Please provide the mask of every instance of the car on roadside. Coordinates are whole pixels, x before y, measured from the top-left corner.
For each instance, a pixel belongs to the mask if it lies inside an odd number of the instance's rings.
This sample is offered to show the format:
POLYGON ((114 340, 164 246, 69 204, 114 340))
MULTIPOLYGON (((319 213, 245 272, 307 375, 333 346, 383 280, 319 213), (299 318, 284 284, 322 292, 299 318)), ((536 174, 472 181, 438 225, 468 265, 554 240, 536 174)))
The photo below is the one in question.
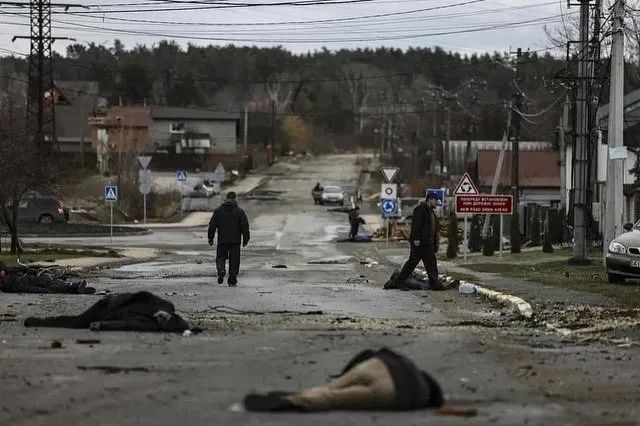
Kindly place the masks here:
POLYGON ((206 180, 204 180, 193 187, 193 189, 188 195, 188 197, 193 198, 209 198, 213 196, 217 193, 213 182, 206 180))
POLYGON ((344 202, 345 195, 343 189, 339 186, 325 186, 320 197, 320 205, 331 204, 337 204, 343 206, 344 202))
POLYGON ((66 223, 69 221, 70 211, 61 201, 53 197, 41 196, 26 197, 20 200, 18 207, 18 223, 39 223, 43 224, 66 223))
POLYGON ((609 283, 623 283, 627 278, 634 279, 640 279, 640 221, 635 224, 629 223, 624 225, 625 232, 616 238, 610 243, 605 261, 609 283))

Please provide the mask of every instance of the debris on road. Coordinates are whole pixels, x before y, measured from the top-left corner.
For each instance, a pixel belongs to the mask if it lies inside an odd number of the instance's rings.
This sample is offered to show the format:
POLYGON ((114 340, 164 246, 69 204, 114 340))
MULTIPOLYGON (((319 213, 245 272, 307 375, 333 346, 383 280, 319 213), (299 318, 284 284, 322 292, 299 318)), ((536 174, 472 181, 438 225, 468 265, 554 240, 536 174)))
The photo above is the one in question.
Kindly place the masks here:
POLYGON ((467 417, 473 417, 477 416, 478 412, 477 408, 472 408, 452 406, 447 406, 439 409, 437 414, 444 415, 454 416, 467 417))
POLYGON ((58 340, 53 340, 50 347, 53 349, 58 349, 63 348, 62 342, 58 340))
POLYGON ((84 371, 92 371, 92 370, 104 372, 106 374, 110 374, 123 373, 127 374, 131 372, 150 372, 150 369, 146 367, 129 367, 107 366, 77 366, 78 369, 84 371))
POLYGON ((271 392, 264 394, 249 394, 244 398, 243 405, 247 411, 269 412, 286 411, 297 411, 301 412, 339 410, 414 410, 428 408, 441 408, 444 402, 442 391, 438 383, 427 373, 418 369, 411 360, 388 349, 384 348, 376 351, 368 350, 359 353, 345 366, 339 377, 328 386, 310 388, 297 393, 283 392, 271 392))
POLYGON ((477 288, 474 284, 467 282, 461 282, 458 289, 459 293, 468 295, 471 294, 475 294, 477 290, 477 288))
POLYGON ((272 268, 277 269, 284 269, 288 268, 287 265, 281 264, 275 264, 277 265, 272 265, 272 268))
POLYGON ((43 267, 41 266, 31 266, 7 267, 0 263, 0 292, 9 293, 52 294, 50 293, 65 294, 94 294, 97 289, 87 286, 86 280, 74 282, 67 282, 68 274, 66 269, 56 266, 43 267))
POLYGON ((101 340, 97 339, 76 339, 76 343, 79 344, 85 344, 89 345, 96 344, 100 344, 101 342, 101 340))
POLYGON ((313 260, 307 261, 307 264, 316 265, 330 265, 343 264, 347 264, 353 261, 353 256, 337 256, 335 257, 331 257, 313 260))

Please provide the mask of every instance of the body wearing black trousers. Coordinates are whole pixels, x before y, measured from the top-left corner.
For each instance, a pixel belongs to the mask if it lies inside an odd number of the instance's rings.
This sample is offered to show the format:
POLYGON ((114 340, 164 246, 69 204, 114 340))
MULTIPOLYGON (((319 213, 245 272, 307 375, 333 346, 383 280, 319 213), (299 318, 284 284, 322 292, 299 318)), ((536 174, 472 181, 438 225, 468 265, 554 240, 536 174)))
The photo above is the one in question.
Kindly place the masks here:
POLYGON ((407 279, 415 269, 421 260, 429 277, 429 281, 432 288, 436 289, 441 287, 438 277, 436 254, 438 250, 439 228, 439 221, 433 208, 426 203, 423 202, 415 208, 413 213, 410 237, 410 255, 397 278, 395 284, 397 287, 402 287, 407 279), (418 246, 414 245, 416 241, 420 242, 418 246))
POLYGON ((218 237, 218 241, 216 257, 216 265, 220 281, 226 274, 226 263, 229 262, 229 276, 228 281, 229 285, 236 285, 240 266, 240 243, 244 246, 248 244, 250 237, 249 226, 247 217, 245 213, 237 204, 235 200, 231 199, 227 199, 215 210, 209 223, 208 236, 209 244, 213 246, 213 241, 217 231, 218 237))

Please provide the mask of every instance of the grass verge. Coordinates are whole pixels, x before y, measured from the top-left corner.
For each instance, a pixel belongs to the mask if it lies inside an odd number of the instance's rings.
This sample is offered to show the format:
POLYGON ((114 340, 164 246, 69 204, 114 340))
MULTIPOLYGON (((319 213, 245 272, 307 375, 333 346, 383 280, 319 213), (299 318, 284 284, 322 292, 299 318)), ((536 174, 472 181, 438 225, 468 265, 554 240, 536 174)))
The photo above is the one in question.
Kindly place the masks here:
POLYGON ((600 294, 620 301, 629 306, 640 306, 640 286, 637 281, 630 281, 624 284, 610 284, 607 279, 607 275, 600 258, 594 258, 590 266, 571 266, 564 260, 546 261, 533 264, 511 263, 468 263, 461 266, 476 272, 495 273, 509 277, 520 278, 547 285, 600 294))

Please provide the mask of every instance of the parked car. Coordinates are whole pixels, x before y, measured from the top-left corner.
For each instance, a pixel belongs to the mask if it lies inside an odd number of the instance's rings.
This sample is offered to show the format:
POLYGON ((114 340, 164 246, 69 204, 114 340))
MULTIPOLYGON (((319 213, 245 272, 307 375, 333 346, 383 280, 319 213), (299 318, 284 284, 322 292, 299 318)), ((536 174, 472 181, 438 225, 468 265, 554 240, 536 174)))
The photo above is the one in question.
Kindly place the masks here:
POLYGON ((196 185, 193 189, 188 195, 189 197, 194 198, 208 198, 216 195, 216 191, 213 182, 205 180, 196 185))
POLYGON ((70 213, 69 209, 64 207, 63 203, 56 198, 43 196, 23 198, 19 203, 18 210, 18 221, 21 223, 41 223, 45 224, 62 223, 68 222, 70 213))
POLYGON ((634 225, 630 223, 625 224, 623 228, 627 231, 619 236, 610 243, 606 257, 606 265, 609 283, 623 283, 626 278, 640 279, 640 221, 634 225))
POLYGON ((324 186, 320 201, 320 205, 331 204, 338 204, 342 206, 344 205, 344 196, 345 198, 344 192, 342 188, 338 186, 324 186))

